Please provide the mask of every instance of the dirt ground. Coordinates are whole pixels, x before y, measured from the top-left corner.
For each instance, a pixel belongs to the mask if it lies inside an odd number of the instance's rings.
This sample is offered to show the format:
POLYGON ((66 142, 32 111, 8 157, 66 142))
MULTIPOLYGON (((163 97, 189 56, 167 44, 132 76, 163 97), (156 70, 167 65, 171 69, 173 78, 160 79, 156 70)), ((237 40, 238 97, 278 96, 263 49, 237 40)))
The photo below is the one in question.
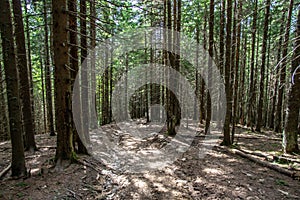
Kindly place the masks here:
MULTIPOLYGON (((195 144, 172 164, 160 170, 134 174, 112 170, 93 158, 79 155, 80 163, 71 165, 64 170, 58 172, 53 166, 53 160, 55 153, 55 138, 46 134, 35 136, 40 151, 33 153, 26 152, 26 164, 31 176, 25 179, 14 180, 9 177, 9 172, 0 183, 0 199, 68 199, 191 199, 295 199, 300 199, 300 181, 287 176, 268 168, 264 167, 239 156, 228 152, 224 147, 215 147, 203 158, 198 158, 197 149, 201 142, 195 144)), ((267 131, 262 134, 252 133, 245 129, 238 127, 236 137, 237 142, 236 147, 266 154, 270 156, 275 155, 281 155, 281 136, 267 131)), ((0 147, 0 172, 9 165, 11 149, 9 142, 1 142, 0 147)), ((290 170, 299 170, 298 162, 285 164, 277 163, 290 170)), ((116 128, 112 126, 107 126, 105 131, 114 132, 116 128)), ((291 158, 299 161, 300 155, 295 155, 291 158)))

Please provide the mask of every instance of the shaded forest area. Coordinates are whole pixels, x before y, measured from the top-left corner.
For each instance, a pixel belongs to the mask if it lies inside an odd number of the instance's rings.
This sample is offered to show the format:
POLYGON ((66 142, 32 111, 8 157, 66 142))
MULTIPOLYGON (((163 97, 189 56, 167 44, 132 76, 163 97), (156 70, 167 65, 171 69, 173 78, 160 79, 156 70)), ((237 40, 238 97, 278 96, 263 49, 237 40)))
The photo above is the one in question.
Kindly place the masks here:
MULTIPOLYGON (((188 1, 178 0, 134 1, 111 0, 0 0, 0 158, 0 199, 299 199, 300 157, 299 153, 300 109, 300 6, 299 1, 243 0, 200 0, 188 1), (178 137, 182 132, 187 138, 187 148, 170 163, 154 170, 132 173, 141 162, 140 152, 145 153, 163 149, 181 141, 178 137), (108 142, 120 148, 122 152, 112 153, 108 142), (216 143, 210 144, 209 136, 217 136, 216 143), (127 160, 124 152, 137 156, 127 160), (144 74, 139 74, 139 66, 143 66, 144 74), (193 95, 189 96, 188 87, 192 88, 193 95), (129 170, 123 170, 122 165, 127 166, 129 170)), ((171 150, 162 158, 166 162, 174 157, 171 150)), ((157 159, 148 154, 145 159, 157 159)))

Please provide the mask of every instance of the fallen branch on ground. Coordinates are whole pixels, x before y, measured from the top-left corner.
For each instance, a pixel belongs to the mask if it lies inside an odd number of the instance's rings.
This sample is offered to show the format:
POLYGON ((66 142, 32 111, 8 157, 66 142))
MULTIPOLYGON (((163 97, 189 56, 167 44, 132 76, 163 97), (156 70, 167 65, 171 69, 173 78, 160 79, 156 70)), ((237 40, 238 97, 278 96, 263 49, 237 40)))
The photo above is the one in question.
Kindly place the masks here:
POLYGON ((7 174, 11 167, 11 164, 9 164, 0 174, 0 179, 1 179, 7 174))
POLYGON ((247 154, 237 149, 229 149, 231 148, 217 146, 217 148, 219 148, 233 154, 238 155, 249 160, 261 165, 261 166, 270 168, 271 169, 288 176, 294 178, 300 178, 300 173, 298 172, 289 170, 276 165, 271 163, 267 161, 264 161, 254 157, 254 156, 247 154))

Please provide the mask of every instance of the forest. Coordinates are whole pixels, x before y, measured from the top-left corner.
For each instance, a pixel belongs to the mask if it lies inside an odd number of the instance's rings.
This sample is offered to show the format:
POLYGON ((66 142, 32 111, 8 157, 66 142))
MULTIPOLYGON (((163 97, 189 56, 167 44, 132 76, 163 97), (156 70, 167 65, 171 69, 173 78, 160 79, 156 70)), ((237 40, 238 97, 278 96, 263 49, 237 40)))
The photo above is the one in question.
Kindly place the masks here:
POLYGON ((0 0, 0 199, 300 199, 300 152, 299 148, 300 120, 300 2, 295 0, 133 0, 0 0))

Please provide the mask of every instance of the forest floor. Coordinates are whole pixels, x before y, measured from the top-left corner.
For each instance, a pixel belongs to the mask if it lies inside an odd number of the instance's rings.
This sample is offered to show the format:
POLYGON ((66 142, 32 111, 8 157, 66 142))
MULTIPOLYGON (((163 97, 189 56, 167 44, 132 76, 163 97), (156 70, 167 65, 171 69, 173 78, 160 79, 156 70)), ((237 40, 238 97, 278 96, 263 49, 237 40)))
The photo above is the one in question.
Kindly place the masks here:
MULTIPOLYGON (((79 156, 80 164, 73 164, 62 171, 53 168, 56 142, 54 137, 45 134, 35 136, 39 151, 32 153, 26 152, 26 164, 31 176, 25 179, 14 180, 9 177, 9 172, 0 183, 0 199, 108 199, 204 199, 300 199, 300 184, 299 177, 290 177, 235 154, 228 148, 216 146, 203 158, 199 158, 194 148, 202 142, 196 143, 172 164, 160 170, 156 170, 143 173, 129 173, 113 170, 95 159, 87 156, 79 156)), ((287 156, 281 153, 281 136, 268 130, 263 133, 253 133, 239 126, 236 136, 237 143, 234 147, 249 153, 254 158, 293 172, 300 172, 300 155, 287 156)), ((10 164, 11 147, 9 142, 0 142, 0 172, 10 164)), ((103 128, 108 132, 117 132, 115 125, 108 125, 103 128)))

